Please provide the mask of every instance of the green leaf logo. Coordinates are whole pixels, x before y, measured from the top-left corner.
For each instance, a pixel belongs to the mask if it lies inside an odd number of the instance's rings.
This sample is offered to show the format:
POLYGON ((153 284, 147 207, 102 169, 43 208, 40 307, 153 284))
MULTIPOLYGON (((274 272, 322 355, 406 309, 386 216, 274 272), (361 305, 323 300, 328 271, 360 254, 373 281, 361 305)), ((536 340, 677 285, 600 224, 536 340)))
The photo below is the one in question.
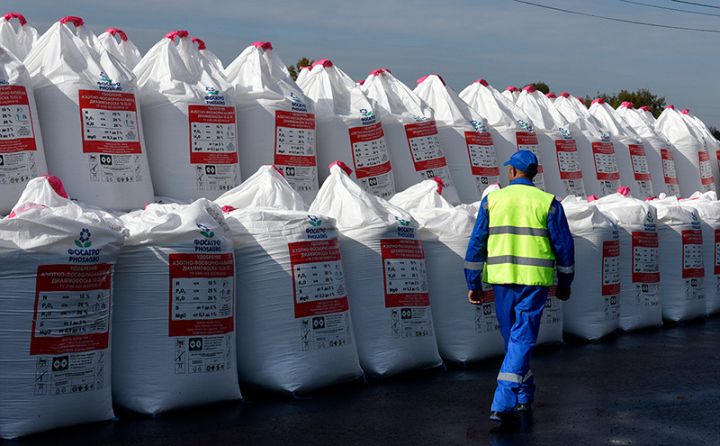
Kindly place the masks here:
POLYGON ((75 245, 80 248, 88 248, 92 246, 91 233, 89 229, 83 228, 81 231, 78 239, 74 241, 75 245))
POLYGON ((213 231, 212 231, 206 226, 198 223, 197 226, 200 230, 201 235, 202 235, 206 238, 213 238, 214 236, 215 235, 213 231))
POLYGON ((311 226, 316 227, 318 227, 322 225, 322 220, 316 216, 310 215, 308 215, 308 222, 311 226))

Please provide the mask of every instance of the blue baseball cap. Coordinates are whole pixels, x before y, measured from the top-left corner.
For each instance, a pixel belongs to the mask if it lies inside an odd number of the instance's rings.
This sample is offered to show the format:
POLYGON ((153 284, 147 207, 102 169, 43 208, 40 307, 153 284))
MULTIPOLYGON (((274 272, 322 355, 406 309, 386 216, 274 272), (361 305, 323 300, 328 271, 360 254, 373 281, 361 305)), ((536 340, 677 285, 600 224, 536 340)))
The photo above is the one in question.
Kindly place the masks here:
POLYGON ((536 174, 538 169, 538 160, 536 156, 532 151, 526 150, 518 150, 510 157, 511 158, 502 165, 507 166, 512 166, 518 170, 531 174, 536 174))

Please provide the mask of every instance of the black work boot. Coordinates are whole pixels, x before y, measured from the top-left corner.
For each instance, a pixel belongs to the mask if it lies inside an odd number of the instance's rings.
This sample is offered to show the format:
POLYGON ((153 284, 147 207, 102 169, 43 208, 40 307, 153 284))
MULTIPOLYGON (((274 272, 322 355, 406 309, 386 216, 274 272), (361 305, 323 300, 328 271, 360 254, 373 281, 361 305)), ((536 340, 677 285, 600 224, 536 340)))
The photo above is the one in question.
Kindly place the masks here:
POLYGON ((517 422, 518 420, 517 414, 510 412, 491 411, 489 419, 494 422, 499 423, 502 425, 513 424, 517 422))
POLYGON ((531 403, 519 403, 514 407, 513 412, 520 413, 527 413, 532 411, 531 403))

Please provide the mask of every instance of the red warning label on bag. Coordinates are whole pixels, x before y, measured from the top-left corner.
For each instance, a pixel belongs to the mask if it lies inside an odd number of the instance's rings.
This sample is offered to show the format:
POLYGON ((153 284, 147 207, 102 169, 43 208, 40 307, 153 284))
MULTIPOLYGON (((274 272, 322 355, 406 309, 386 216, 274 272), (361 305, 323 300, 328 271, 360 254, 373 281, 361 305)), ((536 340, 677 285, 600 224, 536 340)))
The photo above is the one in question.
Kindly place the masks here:
POLYGON ((430 306, 427 282, 427 276, 423 249, 421 241, 406 239, 383 239, 381 243, 381 251, 385 283, 385 307, 430 306))
MULTIPOLYGON (((540 159, 539 154, 539 149, 538 144, 537 134, 533 132, 516 132, 517 146, 518 150, 528 150, 532 152, 540 159)), ((544 170, 541 162, 538 166, 538 174, 542 174, 544 170)))
POLYGON ((500 174, 494 142, 492 136, 489 132, 477 132, 467 131, 465 134, 465 139, 471 166, 471 174, 475 176, 494 177, 500 174))
POLYGON ((661 148, 661 156, 664 181, 665 185, 677 185, 678 183, 675 165, 673 155, 671 149, 667 148, 661 148))
POLYGON ((81 122, 83 153, 126 154, 138 154, 142 152, 139 136, 135 95, 131 93, 112 91, 88 90, 79 90, 79 102, 81 122))
POLYGON ((660 279, 658 260, 658 236, 656 232, 650 232, 641 231, 632 233, 632 283, 658 283, 660 279))
POLYGON ((339 245, 337 239, 294 242, 288 244, 293 278, 293 288, 295 317, 298 318, 344 312, 349 310, 349 306, 345 286, 343 269, 340 254, 339 245))
POLYGON ((620 292, 620 247, 619 240, 605 240, 603 244, 602 273, 602 295, 605 296, 618 295, 620 292))
POLYGON ((592 145, 593 156, 595 165, 596 176, 599 181, 618 181, 620 177, 619 171, 615 155, 613 144, 609 142, 594 141, 592 145))
POLYGON ((704 277, 703 250, 702 230, 684 230, 682 233, 683 258, 682 263, 682 278, 700 278, 704 277))
POLYGON ((316 154, 315 130, 316 128, 315 115, 310 113, 298 112, 293 112, 278 110, 276 116, 275 155, 274 160, 274 164, 284 166, 299 166, 308 167, 317 165, 316 154))
POLYGON ((699 167, 701 183, 704 186, 706 186, 714 184, 714 180, 712 171, 709 159, 709 154, 703 150, 698 151, 699 167))
POLYGON ((629 150, 635 181, 650 181, 651 177, 648 163, 643 145, 635 144, 629 144, 629 150))
POLYGON ((561 180, 577 180, 582 179, 582 174, 575 140, 569 139, 571 140, 555 140, 557 159, 561 180))
POLYGON ((234 271, 234 258, 232 253, 214 254, 202 254, 177 253, 169 255, 170 294, 169 303, 169 336, 203 336, 224 334, 233 331, 234 271))
POLYGON ((63 265, 42 265, 38 267, 36 281, 35 300, 30 351, 31 355, 51 355, 86 352, 108 348, 111 300, 112 268, 111 264, 79 265, 61 264, 63 265))
POLYGON ((189 132, 190 144, 190 164, 236 164, 238 160, 236 130, 236 107, 209 105, 188 105, 189 132))
POLYGON ((25 87, 16 85, 0 85, 0 154, 37 150, 35 135, 28 95, 25 87))
POLYGON ((409 147, 415 168, 417 172, 441 168, 447 166, 447 162, 441 147, 435 120, 405 125, 405 129, 409 147))
POLYGON ((349 128, 349 134, 356 178, 361 179, 369 177, 374 177, 385 174, 391 171, 391 165, 385 140, 382 125, 380 122, 367 126, 355 127, 349 128))

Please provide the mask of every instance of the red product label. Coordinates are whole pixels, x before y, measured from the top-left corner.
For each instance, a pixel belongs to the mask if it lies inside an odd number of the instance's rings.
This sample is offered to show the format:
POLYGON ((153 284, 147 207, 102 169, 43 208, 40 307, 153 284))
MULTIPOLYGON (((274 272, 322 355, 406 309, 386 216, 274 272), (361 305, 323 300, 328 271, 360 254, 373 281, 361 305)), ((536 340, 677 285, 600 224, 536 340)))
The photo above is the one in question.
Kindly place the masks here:
POLYGON ((381 243, 381 250, 385 283, 385 308, 411 306, 429 306, 430 302, 427 287, 427 282, 423 247, 421 241, 406 239, 383 239, 381 243))
POLYGON ((238 163, 237 142, 235 137, 236 113, 235 107, 207 105, 188 105, 190 149, 190 164, 234 164, 238 163))
POLYGON ((169 255, 170 290, 169 303, 169 336, 205 336, 229 333, 233 330, 234 270, 234 259, 232 253, 216 254, 201 254, 178 253, 169 255))
POLYGON ((630 144, 629 148, 635 181, 651 181, 651 175, 649 172, 649 168, 644 148, 642 145, 630 144))
POLYGON ((53 355, 85 352, 106 349, 109 344, 110 307, 112 278, 112 266, 108 264, 82 265, 64 265, 43 265, 38 267, 36 283, 35 300, 30 351, 30 355, 53 355))
POLYGON ((682 233, 683 257, 682 278, 700 278, 704 277, 702 230, 684 230, 682 233))
POLYGON ((471 173, 475 176, 498 176, 500 172, 497 163, 497 158, 493 141, 492 136, 489 132, 475 132, 467 131, 465 135, 466 144, 471 165, 471 173))
POLYGON ((431 169, 442 168, 447 166, 446 158, 442 153, 441 149, 437 140, 438 131, 435 121, 428 121, 418 123, 405 125, 405 129, 412 158, 415 166, 415 170, 419 172, 431 169))
POLYGON ((592 148, 595 165, 596 176, 599 181, 616 181, 620 179, 620 176, 615 156, 614 148, 611 142, 592 142, 592 148))
POLYGON ((12 85, 0 86, 0 154, 27 151, 35 151, 37 148, 30 106, 26 88, 22 86, 12 85))
POLYGON ((720 229, 716 229, 714 232, 714 275, 720 275, 720 229))
POLYGON ((701 184, 706 186, 714 183, 714 180, 711 168, 709 162, 709 155, 706 151, 702 150, 698 152, 699 165, 701 180, 701 184))
MULTIPOLYGON (((533 152, 538 157, 538 143, 537 134, 533 132, 516 132, 516 138, 517 146, 518 150, 529 150, 533 152)), ((538 174, 544 174, 544 169, 541 162, 538 166, 538 174)))
POLYGON ((555 140, 556 152, 557 159, 561 180, 565 180, 582 179, 582 173, 577 153, 576 140, 555 140))
POLYGON ((661 157, 665 184, 671 185, 669 184, 678 185, 673 155, 671 149, 665 148, 661 148, 661 157))
POLYGON ((632 283, 658 283, 660 280, 660 275, 658 267, 658 246, 659 248, 658 236, 656 232, 632 232, 632 283))
POLYGON ((327 240, 319 240, 295 242, 289 243, 288 246, 293 276, 293 289, 295 313, 296 318, 337 313, 348 311, 349 306, 345 288, 339 245, 337 238, 327 240))
POLYGON ((608 240, 603 242, 602 277, 602 296, 618 295, 620 292, 620 247, 619 240, 608 240))
POLYGON ((718 151, 716 151, 716 158, 718 165, 719 169, 720 167, 720 150, 718 151))
POLYGON ((130 93, 111 91, 87 90, 79 90, 79 102, 81 122, 83 153, 125 154, 138 154, 142 153, 139 137, 135 94, 130 93))
POLYGON ((317 161, 315 153, 315 139, 314 135, 316 127, 315 115, 311 113, 297 112, 292 112, 277 110, 275 113, 276 123, 274 164, 284 166, 307 167, 313 167, 317 165, 317 161))
POLYGON ((388 158, 384 163, 381 157, 387 158, 387 148, 384 142, 384 133, 381 122, 372 125, 359 127, 353 127, 349 129, 349 133, 356 178, 360 179, 382 175, 391 171, 391 164, 388 158), (363 145, 367 146, 364 151, 360 149, 363 145))

